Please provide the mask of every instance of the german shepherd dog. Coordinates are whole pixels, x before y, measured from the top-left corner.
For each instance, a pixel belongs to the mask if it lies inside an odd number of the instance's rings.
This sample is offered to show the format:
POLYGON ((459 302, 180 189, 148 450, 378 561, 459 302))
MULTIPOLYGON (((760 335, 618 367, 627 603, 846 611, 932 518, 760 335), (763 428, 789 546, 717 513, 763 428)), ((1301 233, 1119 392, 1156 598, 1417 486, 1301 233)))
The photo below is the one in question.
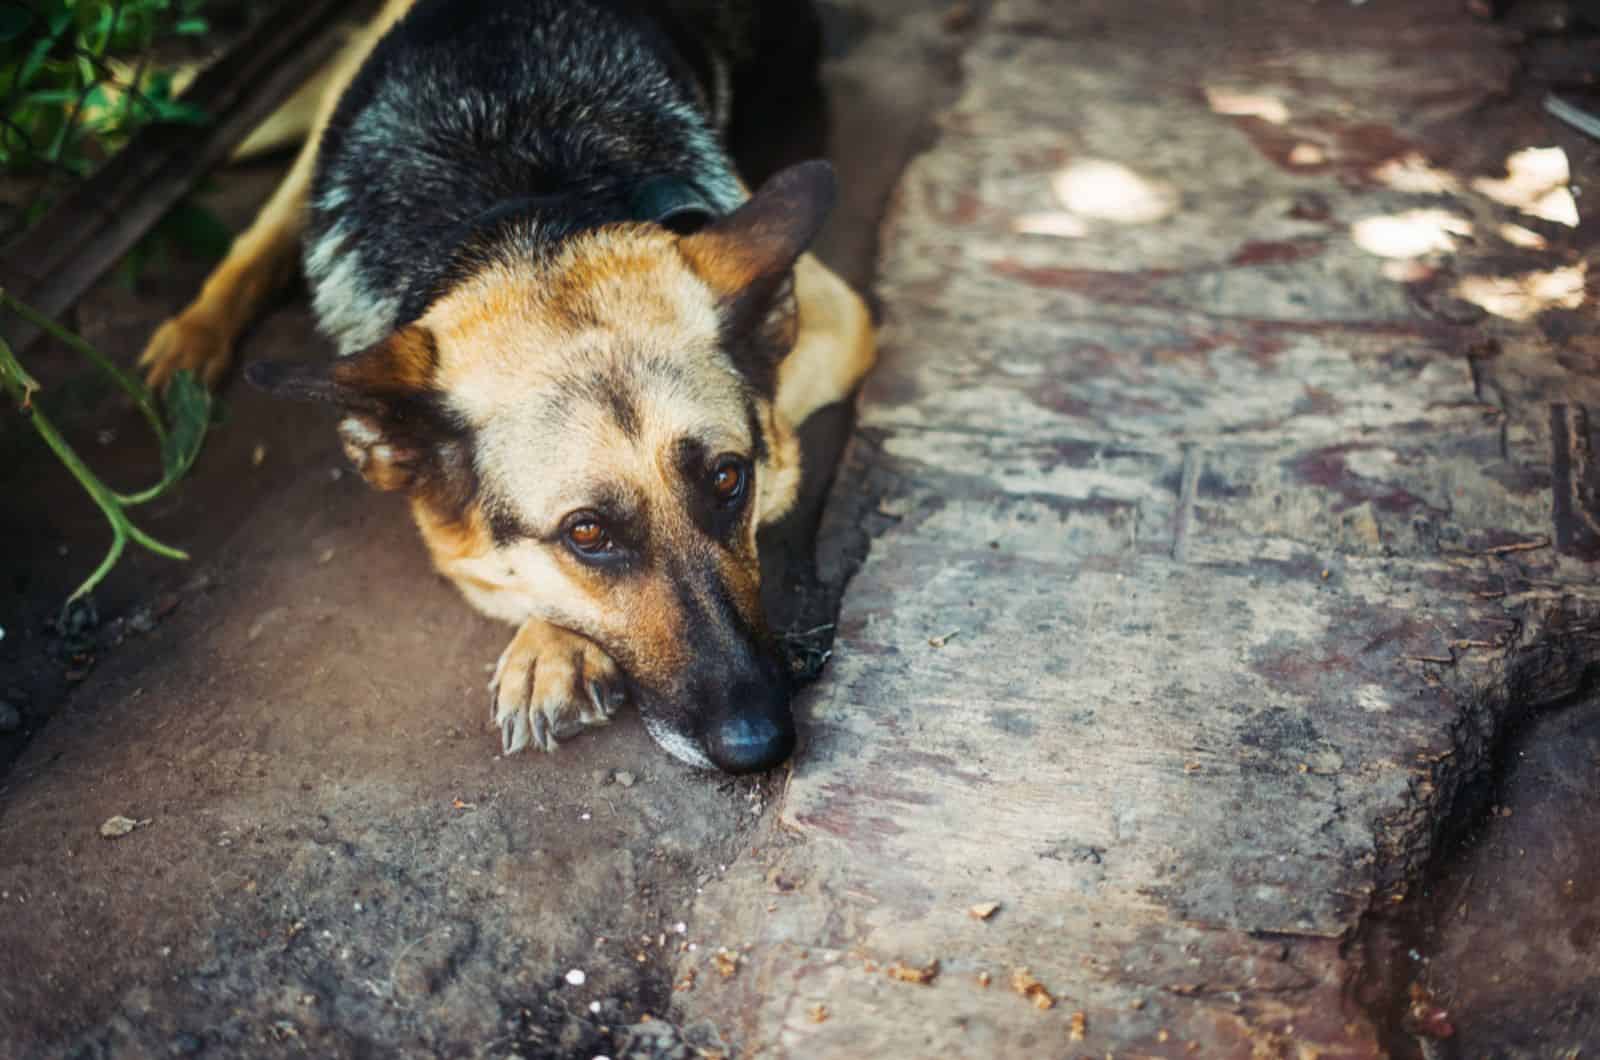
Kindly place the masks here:
POLYGON ((491 681, 491 715, 506 753, 542 748, 635 702, 653 739, 683 762, 736 773, 763 770, 786 760, 795 743, 789 673, 762 613, 756 531, 792 509, 802 480, 797 430, 814 411, 849 398, 875 359, 873 329, 861 298, 805 252, 833 203, 834 177, 826 162, 799 163, 748 194, 725 147, 728 126, 784 120, 750 108, 783 97, 785 80, 817 85, 818 19, 806 0, 391 0, 339 60, 308 139, 285 180, 187 309, 157 330, 141 360, 153 385, 187 367, 213 385, 225 374, 237 338, 302 256, 317 318, 343 355, 330 363, 250 365, 247 378, 275 395, 334 403, 345 453, 374 488, 403 491, 434 563, 480 611, 517 627, 491 681))

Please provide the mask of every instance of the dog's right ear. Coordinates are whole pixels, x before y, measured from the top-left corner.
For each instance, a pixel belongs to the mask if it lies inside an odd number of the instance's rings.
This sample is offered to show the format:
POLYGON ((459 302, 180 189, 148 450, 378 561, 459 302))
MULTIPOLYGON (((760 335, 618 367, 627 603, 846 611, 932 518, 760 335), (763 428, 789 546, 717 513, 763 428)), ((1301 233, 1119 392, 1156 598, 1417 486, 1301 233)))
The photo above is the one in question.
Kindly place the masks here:
POLYGON ((382 490, 406 489, 423 476, 455 433, 433 385, 438 353, 431 332, 419 326, 408 326, 378 345, 334 362, 299 363, 259 362, 249 365, 244 374, 251 383, 279 398, 334 403, 346 413, 338 429, 347 456, 370 485, 382 490))

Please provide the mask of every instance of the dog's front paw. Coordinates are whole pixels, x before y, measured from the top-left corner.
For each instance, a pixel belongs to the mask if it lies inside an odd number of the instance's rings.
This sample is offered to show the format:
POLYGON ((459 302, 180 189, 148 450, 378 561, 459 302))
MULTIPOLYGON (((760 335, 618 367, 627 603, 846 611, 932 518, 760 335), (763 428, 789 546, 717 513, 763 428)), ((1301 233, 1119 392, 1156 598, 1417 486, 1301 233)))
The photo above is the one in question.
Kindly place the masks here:
POLYGON ((154 388, 161 388, 179 371, 188 369, 209 389, 215 389, 229 366, 232 356, 231 340, 225 328, 206 313, 192 307, 181 315, 168 319, 154 334, 137 362, 144 370, 147 383, 154 388))
POLYGON ((597 646, 583 637, 538 620, 526 621, 501 656, 490 684, 491 720, 500 729, 504 754, 513 754, 532 744, 546 751, 556 750, 558 738, 565 738, 586 725, 604 725, 626 700, 625 682, 619 669, 597 646))

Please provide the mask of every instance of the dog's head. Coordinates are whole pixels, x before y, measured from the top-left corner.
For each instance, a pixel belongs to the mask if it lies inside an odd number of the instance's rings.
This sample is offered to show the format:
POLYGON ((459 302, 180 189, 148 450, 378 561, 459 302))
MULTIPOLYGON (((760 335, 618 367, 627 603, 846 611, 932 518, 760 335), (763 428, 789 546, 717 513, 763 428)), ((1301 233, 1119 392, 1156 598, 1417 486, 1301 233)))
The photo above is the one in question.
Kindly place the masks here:
POLYGON ((788 757, 794 742, 788 671, 761 612, 756 531, 792 506, 799 484, 798 441, 774 411, 774 388, 797 327, 789 276, 831 206, 835 183, 826 164, 810 163, 781 172, 734 212, 684 236, 652 223, 611 226, 568 240, 544 261, 492 259, 480 264, 415 322, 376 347, 326 366, 252 365, 250 379, 279 395, 333 400, 346 412, 339 427, 347 452, 369 482, 381 489, 404 489, 436 562, 481 609, 512 621, 540 618, 591 639, 626 672, 649 732, 665 749, 689 763, 739 772, 768 768, 788 757))

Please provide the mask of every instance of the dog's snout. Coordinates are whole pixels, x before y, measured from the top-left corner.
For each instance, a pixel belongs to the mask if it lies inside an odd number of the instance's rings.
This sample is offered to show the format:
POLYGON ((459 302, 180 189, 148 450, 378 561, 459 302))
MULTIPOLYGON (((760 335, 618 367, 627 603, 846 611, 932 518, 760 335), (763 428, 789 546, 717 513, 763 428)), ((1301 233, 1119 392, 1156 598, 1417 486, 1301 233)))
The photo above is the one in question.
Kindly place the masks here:
POLYGON ((717 768, 732 775, 764 771, 781 764, 793 753, 796 740, 795 729, 787 695, 755 686, 743 686, 730 695, 730 710, 712 721, 705 733, 704 741, 707 753, 717 768))

